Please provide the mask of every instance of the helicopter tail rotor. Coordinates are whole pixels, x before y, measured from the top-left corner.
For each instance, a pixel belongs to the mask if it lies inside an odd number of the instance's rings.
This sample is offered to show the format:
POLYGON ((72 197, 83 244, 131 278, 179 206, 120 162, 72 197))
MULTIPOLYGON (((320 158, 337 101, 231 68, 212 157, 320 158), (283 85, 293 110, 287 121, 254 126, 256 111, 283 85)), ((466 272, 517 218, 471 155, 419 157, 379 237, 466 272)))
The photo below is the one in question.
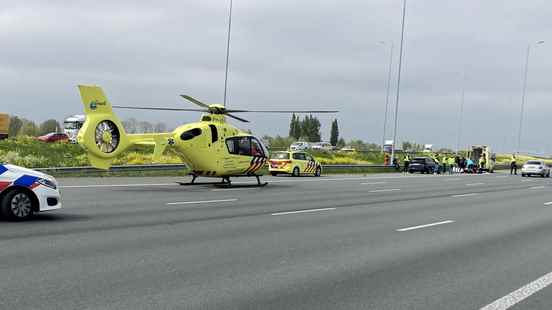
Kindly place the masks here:
POLYGON ((111 104, 107 99, 102 89, 97 86, 92 86, 78 85, 86 116, 86 120, 79 132, 77 138, 78 143, 87 151, 91 165, 100 169, 110 169, 113 159, 133 145, 138 144, 144 144, 155 145, 155 153, 160 157, 167 144, 171 134, 169 133, 153 134, 127 134, 120 119, 113 113, 111 104))

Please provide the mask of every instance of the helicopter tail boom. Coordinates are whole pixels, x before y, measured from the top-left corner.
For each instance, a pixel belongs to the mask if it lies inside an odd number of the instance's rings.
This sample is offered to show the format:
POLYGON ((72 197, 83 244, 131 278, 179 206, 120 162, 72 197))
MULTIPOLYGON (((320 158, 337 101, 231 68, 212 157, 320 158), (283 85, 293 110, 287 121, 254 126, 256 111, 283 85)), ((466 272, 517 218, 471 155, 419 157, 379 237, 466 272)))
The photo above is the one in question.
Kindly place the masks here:
POLYGON ((168 144, 170 133, 149 134, 127 134, 120 119, 113 113, 111 104, 105 95, 101 87, 96 86, 78 85, 86 116, 86 120, 78 134, 77 141, 87 152, 91 165, 100 169, 109 169, 114 159, 130 147, 137 144, 148 145, 155 145, 154 156, 154 161, 159 161, 160 158, 168 144))

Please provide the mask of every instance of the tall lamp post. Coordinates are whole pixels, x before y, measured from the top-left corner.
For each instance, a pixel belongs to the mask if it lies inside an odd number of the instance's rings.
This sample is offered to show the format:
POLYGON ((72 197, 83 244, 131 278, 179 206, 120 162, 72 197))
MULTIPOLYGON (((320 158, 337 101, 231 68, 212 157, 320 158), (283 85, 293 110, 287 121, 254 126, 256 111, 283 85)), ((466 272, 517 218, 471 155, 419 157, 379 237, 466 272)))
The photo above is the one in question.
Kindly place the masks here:
MULTIPOLYGON (((531 43, 527 45, 526 53, 525 66, 523 82, 523 87, 521 101, 520 113, 519 128, 518 135, 517 148, 516 152, 519 153, 520 151, 521 145, 522 129, 524 116, 524 112, 526 97, 527 84, 528 76, 528 72, 530 53, 532 43, 531 43)), ((534 43, 535 45, 539 45, 544 43, 545 42, 541 40, 534 43)))
POLYGON ((462 78, 461 99, 459 113, 458 121, 457 138, 456 149, 456 153, 459 154, 460 150, 461 139, 462 131, 463 114, 465 99, 465 95, 466 75, 466 69, 464 66, 463 78, 462 78))
MULTIPOLYGON (((386 98, 385 102, 384 123, 383 127, 382 144, 382 152, 384 151, 384 147, 385 143, 387 126, 388 120, 388 113, 389 107, 390 93, 391 81, 392 69, 393 55, 394 47, 394 43, 392 40, 391 43, 390 47, 389 64, 387 82, 386 98)), ((386 44, 382 40, 381 44, 386 44)))
POLYGON ((232 14, 232 8, 233 2, 234 1, 230 0, 229 12, 227 38, 226 58, 225 69, 224 91, 224 97, 223 101, 224 103, 224 107, 226 107, 227 103, 227 88, 229 64, 230 42, 231 36, 232 14))
POLYGON ((393 140, 392 147, 391 160, 394 161, 395 150, 395 146, 397 142, 398 115, 400 91, 400 86, 402 66, 403 51, 404 39, 405 26, 406 4, 406 0, 403 0, 402 24, 401 29, 401 35, 400 48, 398 68, 397 84, 396 97, 396 101, 394 117, 394 125, 393 140))

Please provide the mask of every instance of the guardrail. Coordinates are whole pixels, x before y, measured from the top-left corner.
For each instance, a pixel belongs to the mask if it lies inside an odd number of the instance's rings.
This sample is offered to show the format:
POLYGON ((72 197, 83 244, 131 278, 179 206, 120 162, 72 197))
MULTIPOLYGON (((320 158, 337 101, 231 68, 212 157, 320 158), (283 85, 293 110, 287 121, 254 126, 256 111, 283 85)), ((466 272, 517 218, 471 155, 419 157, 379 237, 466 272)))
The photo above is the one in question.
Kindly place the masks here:
POLYGON ((112 166, 108 171, 95 168, 90 166, 80 167, 64 167, 42 168, 35 168, 35 170, 40 171, 46 173, 55 173, 60 174, 77 173, 100 172, 125 172, 148 171, 171 171, 185 169, 187 166, 184 164, 153 164, 149 165, 122 165, 112 166))
MULTIPOLYGON (((150 165, 124 165, 112 166, 110 170, 106 171, 89 166, 81 167, 64 167, 42 168, 35 168, 35 170, 50 174, 60 174, 83 173, 114 172, 114 173, 121 172, 133 172, 156 171, 171 171, 182 170, 188 167, 184 164, 152 164, 150 165)), ((394 166, 389 166, 378 164, 336 164, 332 165, 322 165, 323 169, 339 170, 340 169, 352 169, 375 168, 390 170, 396 170, 394 166)), ((509 169, 509 165, 503 164, 495 165, 495 170, 500 170, 509 169)))

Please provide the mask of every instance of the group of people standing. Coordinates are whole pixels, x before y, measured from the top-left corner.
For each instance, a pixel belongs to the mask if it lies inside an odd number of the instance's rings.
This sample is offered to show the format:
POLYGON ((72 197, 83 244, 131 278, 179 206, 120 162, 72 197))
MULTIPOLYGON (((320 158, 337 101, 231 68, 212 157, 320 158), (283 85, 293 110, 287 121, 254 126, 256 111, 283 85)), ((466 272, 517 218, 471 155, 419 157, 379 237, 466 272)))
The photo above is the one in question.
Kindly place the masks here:
MULTIPOLYGON (((440 174, 441 173, 447 173, 451 174, 456 173, 480 173, 486 169, 486 161, 485 156, 481 156, 476 164, 471 158, 465 158, 464 156, 445 154, 432 153, 429 157, 435 162, 435 168, 434 173, 440 174)), ((407 153, 405 153, 403 159, 403 172, 407 173, 411 160, 411 156, 407 153)), ((394 166, 400 171, 400 165, 396 157, 393 162, 394 166)))

